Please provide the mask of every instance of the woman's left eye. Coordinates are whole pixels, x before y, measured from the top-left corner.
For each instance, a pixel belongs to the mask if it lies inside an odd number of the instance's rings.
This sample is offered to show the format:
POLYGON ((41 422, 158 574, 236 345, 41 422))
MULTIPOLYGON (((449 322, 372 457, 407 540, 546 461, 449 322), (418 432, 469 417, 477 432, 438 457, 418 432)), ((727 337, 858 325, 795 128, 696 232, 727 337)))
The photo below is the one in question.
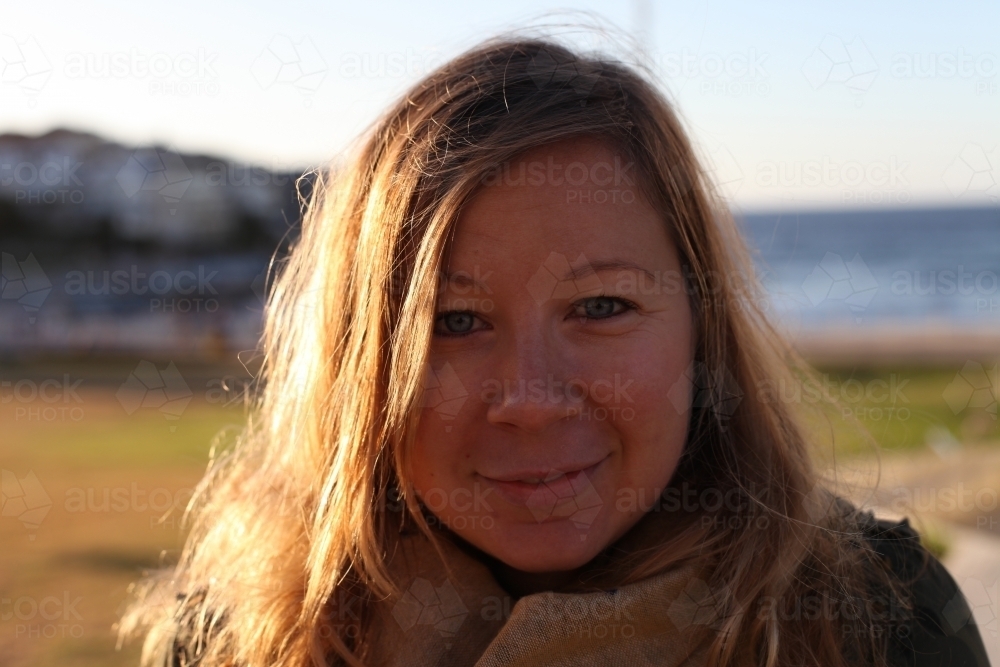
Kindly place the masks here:
POLYGON ((603 319, 615 316, 627 311, 634 309, 634 305, 623 299, 612 297, 599 296, 584 299, 574 304, 575 310, 574 314, 579 317, 583 317, 591 319, 603 319))
POLYGON ((473 313, 465 311, 451 311, 438 314, 435 320, 434 331, 435 335, 448 336, 462 336, 477 331, 476 326, 478 319, 473 313))

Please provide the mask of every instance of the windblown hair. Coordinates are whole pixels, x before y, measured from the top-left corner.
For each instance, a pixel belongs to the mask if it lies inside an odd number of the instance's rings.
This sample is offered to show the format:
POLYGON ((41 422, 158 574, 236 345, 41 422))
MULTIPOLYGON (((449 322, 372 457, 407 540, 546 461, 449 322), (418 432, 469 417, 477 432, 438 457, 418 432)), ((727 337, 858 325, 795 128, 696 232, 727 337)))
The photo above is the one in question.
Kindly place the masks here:
POLYGON ((797 407, 761 389, 803 382, 809 372, 767 319, 753 264, 739 230, 718 198, 669 102, 639 69, 605 58, 580 55, 549 39, 505 38, 489 41, 447 63, 415 85, 368 132, 345 167, 318 174, 298 237, 267 302, 261 381, 247 428, 231 451, 213 462, 189 510, 192 527, 178 565, 145 580, 122 624, 123 635, 145 633, 144 664, 159 664, 174 651, 206 666, 295 667, 336 663, 364 664, 363 627, 328 624, 329 608, 345 591, 371 605, 398 590, 386 566, 386 548, 397 521, 387 507, 394 492, 406 500, 402 512, 431 536, 407 477, 408 453, 420 412, 420 390, 430 340, 441 264, 458 215, 491 170, 531 149, 575 137, 598 138, 635 161, 641 193, 662 216, 686 270, 696 345, 692 376, 695 388, 685 452, 669 487, 734 491, 751 500, 705 523, 702 510, 681 515, 660 549, 637 555, 612 575, 623 585, 693 560, 712 563, 722 620, 709 659, 715 665, 885 664, 885 648, 864 601, 876 586, 853 517, 820 482, 797 407), (836 620, 785 613, 807 595, 846 604, 856 612, 836 620), (765 599, 778 605, 773 614, 757 613, 765 599), (198 629, 179 642, 177 627, 198 629))

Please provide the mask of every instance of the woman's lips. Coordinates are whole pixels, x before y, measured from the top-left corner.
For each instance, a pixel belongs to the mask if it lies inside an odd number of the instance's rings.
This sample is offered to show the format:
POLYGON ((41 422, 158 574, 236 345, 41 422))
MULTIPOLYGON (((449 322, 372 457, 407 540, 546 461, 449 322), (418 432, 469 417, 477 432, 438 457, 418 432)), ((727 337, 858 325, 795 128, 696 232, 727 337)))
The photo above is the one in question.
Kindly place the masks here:
POLYGON ((608 456, 594 463, 582 468, 565 471, 554 469, 545 474, 513 475, 505 476, 501 479, 478 475, 512 505, 529 506, 542 502, 571 499, 580 494, 585 490, 593 490, 594 476, 608 456))

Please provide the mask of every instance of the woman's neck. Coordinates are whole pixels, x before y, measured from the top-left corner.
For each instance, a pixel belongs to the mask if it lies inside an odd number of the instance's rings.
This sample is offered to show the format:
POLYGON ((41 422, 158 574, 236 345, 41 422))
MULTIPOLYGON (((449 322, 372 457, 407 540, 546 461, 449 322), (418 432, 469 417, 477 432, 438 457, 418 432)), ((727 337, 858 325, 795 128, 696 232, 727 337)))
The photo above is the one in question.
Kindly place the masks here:
POLYGON ((514 568, 494 557, 484 552, 452 532, 446 530, 442 531, 456 546, 482 562, 487 566, 499 585, 513 597, 518 598, 535 593, 551 590, 558 590, 578 580, 583 568, 568 571, 537 573, 525 572, 514 568))
POLYGON ((577 580, 580 570, 575 570, 556 572, 530 573, 515 569, 500 561, 493 559, 490 569, 499 584, 515 598, 550 590, 558 590, 577 580))

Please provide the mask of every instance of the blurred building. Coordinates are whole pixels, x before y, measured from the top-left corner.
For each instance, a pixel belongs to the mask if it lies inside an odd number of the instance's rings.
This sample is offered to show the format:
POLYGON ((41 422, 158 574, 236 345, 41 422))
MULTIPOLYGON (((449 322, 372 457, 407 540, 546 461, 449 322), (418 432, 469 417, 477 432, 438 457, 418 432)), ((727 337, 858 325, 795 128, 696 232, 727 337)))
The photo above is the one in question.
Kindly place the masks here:
MULTIPOLYGON (((130 148, 87 134, 59 130, 37 137, 0 134, 0 274, 0 355, 123 353, 168 356, 212 357, 254 347, 259 333, 268 262, 295 238, 301 212, 296 182, 302 174, 281 172, 207 156, 182 154, 159 147, 130 148)), ((307 196, 310 180, 304 177, 298 185, 307 196)))

